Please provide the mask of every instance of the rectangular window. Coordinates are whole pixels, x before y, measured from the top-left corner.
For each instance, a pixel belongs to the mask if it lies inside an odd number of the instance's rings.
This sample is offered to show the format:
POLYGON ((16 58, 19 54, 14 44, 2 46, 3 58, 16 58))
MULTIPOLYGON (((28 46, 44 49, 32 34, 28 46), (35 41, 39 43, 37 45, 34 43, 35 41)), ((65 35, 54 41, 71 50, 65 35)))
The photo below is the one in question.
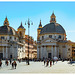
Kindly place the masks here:
POLYGON ((4 39, 3 35, 1 38, 2 39, 4 39))
POLYGON ((12 39, 12 37, 9 38, 12 39))
POLYGON ((49 35, 49 38, 52 38, 52 35, 49 35))

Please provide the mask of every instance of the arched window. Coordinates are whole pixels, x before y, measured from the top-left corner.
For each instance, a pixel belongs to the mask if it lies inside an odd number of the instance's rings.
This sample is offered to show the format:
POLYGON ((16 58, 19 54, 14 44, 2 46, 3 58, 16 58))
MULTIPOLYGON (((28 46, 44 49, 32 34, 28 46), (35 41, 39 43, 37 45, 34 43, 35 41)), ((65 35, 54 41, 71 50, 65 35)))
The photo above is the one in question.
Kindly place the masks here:
POLYGON ((60 40, 61 39, 61 35, 59 35, 60 40))
POLYGON ((70 51, 70 48, 67 50, 70 51))
POLYGON ((20 32, 20 36, 22 36, 22 32, 20 32))
POLYGON ((42 36, 42 41, 44 38, 44 36, 42 36))

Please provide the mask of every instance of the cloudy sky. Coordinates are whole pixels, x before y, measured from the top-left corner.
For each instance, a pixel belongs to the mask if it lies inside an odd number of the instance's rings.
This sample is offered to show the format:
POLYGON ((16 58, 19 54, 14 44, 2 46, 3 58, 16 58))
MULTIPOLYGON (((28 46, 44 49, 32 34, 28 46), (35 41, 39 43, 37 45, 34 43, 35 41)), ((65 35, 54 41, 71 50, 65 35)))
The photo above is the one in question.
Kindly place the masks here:
POLYGON ((49 23, 50 21, 50 17, 54 10, 55 16, 56 14, 56 19, 57 23, 61 24, 65 30, 66 31, 67 39, 75 42, 75 2, 70 2, 72 1, 68 2, 51 2, 53 1, 49 2, 51 1, 45 2, 47 1, 43 2, 44 1, 38 2, 26 2, 22 1, 24 2, 0 2, 0 26, 2 26, 4 22, 6 15, 9 21, 10 26, 14 28, 16 31, 17 29, 20 25, 22 20, 23 26, 24 26, 26 30, 26 34, 28 34, 28 29, 26 24, 25 26, 25 22, 29 19, 28 18, 32 21, 33 21, 33 25, 30 26, 30 35, 33 36, 34 40, 37 40, 37 29, 39 25, 40 21, 40 18, 43 26, 49 23))

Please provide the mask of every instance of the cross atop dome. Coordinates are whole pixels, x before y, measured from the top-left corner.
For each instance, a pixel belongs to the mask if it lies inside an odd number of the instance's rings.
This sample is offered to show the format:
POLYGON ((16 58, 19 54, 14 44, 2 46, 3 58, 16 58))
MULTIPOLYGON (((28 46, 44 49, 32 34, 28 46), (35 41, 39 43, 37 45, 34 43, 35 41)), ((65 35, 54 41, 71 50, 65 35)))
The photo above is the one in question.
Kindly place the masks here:
POLYGON ((50 24, 51 23, 56 23, 56 17, 54 13, 54 11, 51 16, 50 24))
POLYGON ((39 28, 42 28, 41 19, 40 20, 39 28))
POLYGON ((9 20, 8 22, 7 15, 4 22, 4 25, 9 26, 9 20))

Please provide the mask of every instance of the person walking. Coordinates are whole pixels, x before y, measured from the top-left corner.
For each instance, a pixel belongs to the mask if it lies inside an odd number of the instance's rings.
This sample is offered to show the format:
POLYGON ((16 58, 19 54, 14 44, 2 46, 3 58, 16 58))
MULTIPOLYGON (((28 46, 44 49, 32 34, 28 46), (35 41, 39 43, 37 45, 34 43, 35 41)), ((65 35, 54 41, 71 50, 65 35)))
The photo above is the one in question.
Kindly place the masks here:
POLYGON ((12 61, 12 70, 14 67, 14 65, 12 61))
POLYGON ((49 60, 47 59, 46 68, 49 64, 49 60))
POLYGON ((53 66, 54 64, 54 58, 53 60, 53 66))
POLYGON ((50 59, 50 68, 52 65, 52 61, 50 59))
POLYGON ((45 58, 44 60, 44 66, 45 64, 45 58))
POLYGON ((2 62, 0 58, 0 68, 2 66, 2 62))
POLYGON ((5 62, 5 63, 8 67, 8 63, 9 63, 7 59, 5 62))
POLYGON ((12 61, 11 60, 10 58, 10 65, 12 61))
POLYGON ((15 60, 14 59, 14 63, 13 61, 15 68, 16 69, 17 64, 15 60))

